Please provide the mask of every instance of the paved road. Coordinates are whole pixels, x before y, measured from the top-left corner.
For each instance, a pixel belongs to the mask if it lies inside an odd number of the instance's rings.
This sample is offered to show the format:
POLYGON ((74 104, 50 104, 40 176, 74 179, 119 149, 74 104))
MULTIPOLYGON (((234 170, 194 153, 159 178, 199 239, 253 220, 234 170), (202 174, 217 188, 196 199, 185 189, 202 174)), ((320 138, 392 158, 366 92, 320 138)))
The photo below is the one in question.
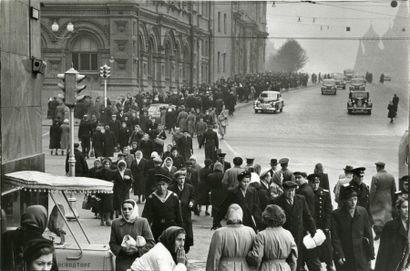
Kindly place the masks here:
MULTIPOLYGON (((381 160, 386 162, 388 171, 397 174, 397 148, 400 137, 408 125, 408 112, 407 93, 405 89, 393 88, 400 98, 399 116, 394 124, 389 124, 387 117, 387 104, 394 92, 392 87, 388 85, 382 86, 374 84, 369 86, 374 107, 372 115, 348 115, 346 111, 347 90, 339 90, 337 96, 322 96, 318 86, 302 89, 293 90, 283 93, 286 105, 282 114, 254 114, 250 104, 237 110, 234 117, 230 119, 226 140, 221 142, 221 148, 227 152, 227 161, 238 155, 244 157, 252 156, 256 158, 256 162, 267 168, 270 158, 290 157, 290 169, 312 172, 315 163, 322 162, 330 178, 330 186, 334 185, 337 175, 341 173, 343 166, 347 164, 367 167, 365 182, 370 182, 371 175, 375 173, 374 162, 381 160)), ((204 270, 205 263, 212 231, 210 232, 211 220, 208 216, 193 217, 195 240, 195 245, 188 255, 191 263, 191 270, 204 270)), ((109 239, 110 227, 99 227, 99 221, 88 211, 79 209, 81 221, 89 235, 91 241, 97 243, 108 243, 109 239)), ((48 127, 44 126, 43 131, 43 148, 46 155, 46 171, 61 175, 64 171, 64 158, 60 156, 51 156, 48 148, 48 127)), ((194 151, 202 164, 204 158, 203 150, 198 150, 195 143, 194 151)), ((79 201, 76 205, 81 206, 82 195, 77 195, 79 201)), ((140 205, 140 213, 144 206, 140 205)), ((93 164, 90 158, 89 165, 93 164)), ((75 231, 80 232, 77 227, 75 231)))

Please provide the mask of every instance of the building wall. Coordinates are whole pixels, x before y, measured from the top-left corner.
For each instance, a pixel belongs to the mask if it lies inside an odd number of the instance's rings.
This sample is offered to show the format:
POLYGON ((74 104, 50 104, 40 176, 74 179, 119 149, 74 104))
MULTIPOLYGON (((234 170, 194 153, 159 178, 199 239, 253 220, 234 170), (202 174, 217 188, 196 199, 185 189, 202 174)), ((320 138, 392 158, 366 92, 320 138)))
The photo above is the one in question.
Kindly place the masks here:
MULTIPOLYGON (((80 72, 87 75, 87 89, 85 93, 94 96, 103 94, 103 81, 99 76, 99 67, 105 63, 112 66, 112 74, 108 81, 108 91, 112 97, 128 93, 135 93, 141 91, 165 91, 184 86, 194 86, 209 82, 209 53, 203 52, 204 42, 209 39, 209 11, 205 13, 205 6, 200 2, 176 1, 116 1, 112 0, 100 1, 78 0, 74 6, 70 1, 44 0, 41 24, 42 50, 44 57, 51 66, 47 74, 45 84, 45 91, 49 97, 58 94, 56 74, 61 73, 71 67, 73 57, 78 53, 89 51, 92 65, 89 69, 79 68, 80 72), (52 33, 51 26, 55 20, 60 26, 59 33, 52 33), (65 26, 70 22, 74 25, 75 29, 74 33, 68 33, 65 26), (110 64, 110 59, 115 61, 110 64)), ((208 2, 209 9, 212 2, 208 2)))
POLYGON ((29 2, 36 10, 40 9, 39 1, 35 0, 28 1, 24 0, 0 0, 0 53, 1 63, 0 67, 1 131, 1 168, 2 174, 18 170, 29 169, 44 171, 44 155, 42 151, 41 94, 43 75, 32 73, 32 57, 41 58, 40 41, 40 21, 30 18, 29 2))

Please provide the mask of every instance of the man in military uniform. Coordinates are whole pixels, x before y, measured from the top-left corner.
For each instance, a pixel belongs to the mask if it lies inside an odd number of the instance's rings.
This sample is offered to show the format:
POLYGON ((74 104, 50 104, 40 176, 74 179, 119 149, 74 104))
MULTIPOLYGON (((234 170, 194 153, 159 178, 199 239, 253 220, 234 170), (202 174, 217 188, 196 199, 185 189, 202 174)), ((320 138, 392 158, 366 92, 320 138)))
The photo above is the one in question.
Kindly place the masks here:
POLYGON ((363 167, 357 167, 352 170, 353 175, 353 179, 348 183, 351 187, 357 194, 358 201, 357 205, 362 207, 366 209, 370 217, 370 208, 369 199, 370 191, 369 186, 364 183, 363 181, 365 168, 363 167))
POLYGON ((219 147, 219 142, 217 134, 213 129, 213 124, 208 124, 208 129, 204 134, 201 142, 199 146, 200 149, 204 144, 205 148, 205 159, 209 159, 213 161, 214 163, 217 159, 216 152, 219 147))
POLYGON ((314 217, 317 228, 322 230, 326 236, 326 240, 318 249, 319 257, 321 262, 325 262, 328 271, 334 271, 333 260, 333 254, 331 242, 330 228, 331 224, 330 217, 331 219, 331 213, 333 209, 332 205, 329 191, 320 187, 320 176, 316 174, 311 174, 307 177, 309 182, 312 187, 315 195, 315 215, 314 217))
POLYGON ((270 162, 271 169, 269 169, 269 172, 272 177, 278 170, 277 167, 278 162, 277 159, 271 159, 270 162))

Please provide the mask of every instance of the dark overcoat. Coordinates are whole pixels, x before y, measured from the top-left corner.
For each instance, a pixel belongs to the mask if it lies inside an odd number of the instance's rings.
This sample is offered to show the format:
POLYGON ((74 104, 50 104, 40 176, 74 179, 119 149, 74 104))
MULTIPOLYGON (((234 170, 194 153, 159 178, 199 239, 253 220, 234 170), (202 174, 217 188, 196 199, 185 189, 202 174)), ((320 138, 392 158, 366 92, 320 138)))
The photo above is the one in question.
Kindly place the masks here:
POLYGON ((123 178, 118 170, 113 173, 113 186, 114 198, 113 202, 114 210, 121 211, 121 206, 124 200, 129 199, 129 191, 133 182, 133 177, 131 171, 131 170, 126 168, 124 174, 124 178, 123 178), (129 180, 125 179, 125 175, 129 177, 129 180))
POLYGON ((146 174, 147 160, 143 157, 137 165, 137 163, 136 159, 132 161, 131 168, 132 174, 134 179, 133 186, 134 195, 141 195, 145 193, 145 180, 146 174))
MULTIPOLYGON (((97 193, 97 197, 101 199, 99 209, 101 213, 113 212, 113 194, 103 193, 99 193, 98 195, 97 193)), ((96 172, 96 178, 112 182, 113 180, 113 176, 114 172, 112 170, 103 168, 101 170, 96 172)))
POLYGON ((403 259, 406 253, 409 253, 407 245, 408 240, 407 237, 407 233, 402 222, 400 218, 397 218, 386 223, 384 227, 381 235, 380 244, 376 260, 375 271, 398 270, 402 270, 403 266, 403 259))
POLYGON ((331 220, 332 205, 329 191, 320 187, 319 186, 318 190, 314 191, 315 195, 315 213, 314 220, 315 218, 316 227, 323 230, 326 236, 325 242, 319 247, 319 254, 321 262, 327 262, 333 260, 333 250, 331 242, 330 225, 331 227, 330 218, 331 220))
POLYGON ((374 259, 373 237, 368 213, 364 207, 357 206, 353 218, 350 214, 347 208, 340 208, 332 212, 331 224, 332 240, 334 251, 334 257, 337 271, 369 271, 370 269, 369 261, 374 259), (340 258, 345 258, 346 262, 342 265, 338 265, 337 262, 340 258))
POLYGON ((171 177, 169 171, 164 168, 160 166, 154 166, 154 167, 148 170, 147 173, 147 177, 145 181, 145 195, 148 196, 154 191, 157 177, 154 175, 159 174, 160 174, 171 177))
POLYGON ((197 203, 203 205, 208 205, 210 204, 209 195, 210 189, 208 180, 208 176, 212 173, 212 169, 209 167, 205 167, 200 169, 199 174, 199 182, 197 194, 197 203))
POLYGON ((210 198, 210 202, 212 205, 212 217, 213 215, 214 217, 217 212, 218 208, 222 203, 226 196, 227 191, 222 183, 222 180, 224 175, 225 174, 220 171, 215 171, 210 174, 209 174, 207 178, 207 182, 208 182, 211 194, 210 198))
POLYGON ((200 147, 205 146, 205 158, 211 159, 214 163, 217 159, 217 155, 216 151, 219 147, 219 142, 217 133, 211 129, 208 129, 204 134, 204 135, 201 142, 200 143, 200 147))

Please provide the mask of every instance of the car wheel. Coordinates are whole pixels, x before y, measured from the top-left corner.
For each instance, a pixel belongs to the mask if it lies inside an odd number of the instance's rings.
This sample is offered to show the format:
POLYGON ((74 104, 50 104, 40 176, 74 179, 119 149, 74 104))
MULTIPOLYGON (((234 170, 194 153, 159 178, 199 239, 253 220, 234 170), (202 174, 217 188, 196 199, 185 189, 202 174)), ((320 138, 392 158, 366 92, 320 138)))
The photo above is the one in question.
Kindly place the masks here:
POLYGON ((324 92, 322 90, 321 94, 324 95, 324 92))
POLYGON ((368 115, 371 115, 371 110, 368 110, 368 115))
POLYGON ((348 113, 349 115, 352 114, 352 110, 350 109, 348 109, 348 113))
POLYGON ((255 109, 255 114, 259 113, 257 112, 259 111, 255 109))

